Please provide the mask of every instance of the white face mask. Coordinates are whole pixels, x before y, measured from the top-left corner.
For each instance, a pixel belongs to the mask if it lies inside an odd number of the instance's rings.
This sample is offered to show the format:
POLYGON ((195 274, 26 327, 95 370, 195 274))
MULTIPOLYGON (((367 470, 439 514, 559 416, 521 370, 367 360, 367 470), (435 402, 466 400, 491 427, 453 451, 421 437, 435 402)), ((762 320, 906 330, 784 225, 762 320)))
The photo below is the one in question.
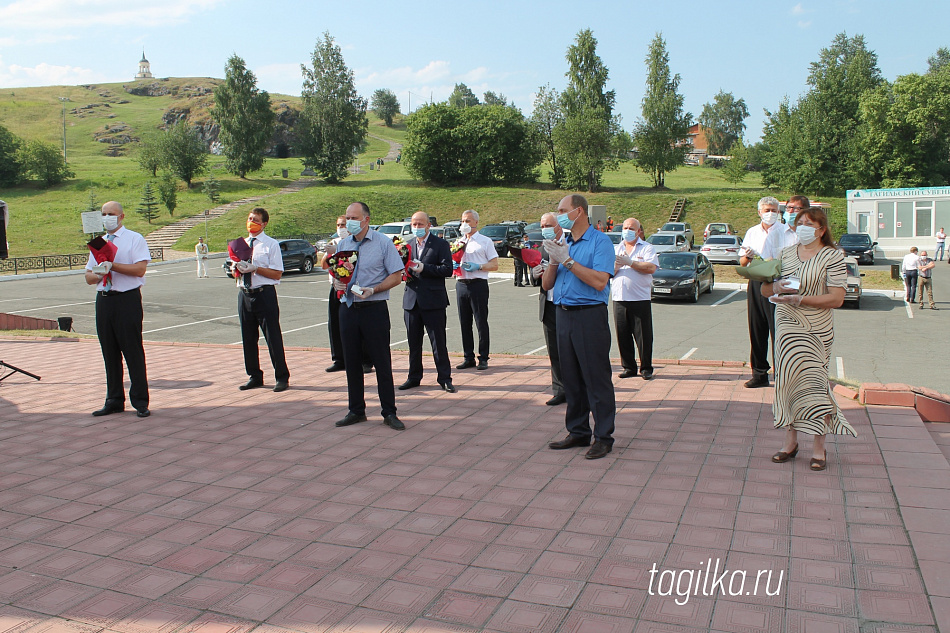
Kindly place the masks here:
POLYGON ((779 214, 776 212, 766 212, 761 215, 762 222, 768 226, 771 226, 777 222, 779 218, 779 214))
POLYGON ((460 231, 462 235, 467 235, 471 233, 472 231, 472 227, 468 224, 463 222, 460 226, 460 231))
POLYGON ((816 230, 814 227, 803 225, 799 225, 796 229, 796 233, 801 243, 807 245, 815 241, 816 237, 816 230))
POLYGON ((337 230, 337 236, 342 239, 348 237, 350 234, 345 227, 338 227, 337 230))
POLYGON ((103 215, 103 224, 106 231, 111 232, 117 230, 119 220, 118 216, 108 215, 103 215))

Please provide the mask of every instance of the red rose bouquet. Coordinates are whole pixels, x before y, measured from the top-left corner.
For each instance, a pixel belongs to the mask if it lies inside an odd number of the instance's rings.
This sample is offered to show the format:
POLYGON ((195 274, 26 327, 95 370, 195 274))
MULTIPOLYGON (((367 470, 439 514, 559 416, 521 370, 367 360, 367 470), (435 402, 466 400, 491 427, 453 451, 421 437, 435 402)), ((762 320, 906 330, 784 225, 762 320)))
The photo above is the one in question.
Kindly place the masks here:
POLYGON ((453 276, 461 276, 461 270, 460 265, 468 242, 460 239, 452 244, 450 248, 452 259, 455 265, 453 267, 453 276))
POLYGON ((393 242, 402 261, 403 265, 403 272, 402 279, 404 282, 408 280, 410 274, 409 267, 411 259, 411 250, 409 244, 404 241, 397 236, 393 236, 393 242))
MULTIPOLYGON (((113 263, 117 252, 117 247, 111 242, 105 239, 100 235, 89 242, 87 246, 97 264, 101 264, 107 261, 113 263)), ((111 271, 103 277, 103 282, 108 283, 111 279, 111 271)))

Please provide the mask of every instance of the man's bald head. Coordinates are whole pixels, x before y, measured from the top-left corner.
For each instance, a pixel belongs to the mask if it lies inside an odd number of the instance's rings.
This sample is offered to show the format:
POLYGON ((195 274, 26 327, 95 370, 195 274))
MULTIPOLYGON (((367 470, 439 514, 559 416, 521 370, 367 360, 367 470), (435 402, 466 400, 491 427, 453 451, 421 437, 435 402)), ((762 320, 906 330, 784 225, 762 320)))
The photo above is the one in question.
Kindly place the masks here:
POLYGON ((430 223, 429 217, 427 213, 422 211, 418 211, 412 215, 411 219, 411 223, 413 228, 424 227, 428 227, 430 223))

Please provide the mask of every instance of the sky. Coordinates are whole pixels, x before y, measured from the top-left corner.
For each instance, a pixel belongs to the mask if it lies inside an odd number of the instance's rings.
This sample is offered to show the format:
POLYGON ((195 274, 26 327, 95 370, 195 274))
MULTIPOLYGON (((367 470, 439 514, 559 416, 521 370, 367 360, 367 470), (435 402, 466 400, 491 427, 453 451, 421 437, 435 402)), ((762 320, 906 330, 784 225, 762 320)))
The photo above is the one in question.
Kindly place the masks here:
POLYGON ((566 87, 566 52, 579 31, 589 27, 598 41, 597 51, 609 71, 608 88, 616 91, 616 109, 626 130, 630 131, 640 115, 646 74, 645 58, 651 41, 659 31, 666 42, 672 72, 680 75, 686 110, 696 119, 720 89, 745 100, 751 116, 747 120, 747 141, 757 141, 765 118, 764 109, 775 110, 786 95, 793 101, 806 91, 809 66, 840 32, 864 36, 867 47, 876 52, 883 77, 892 81, 902 74, 926 72, 927 60, 941 46, 950 47, 950 3, 945 0, 791 0, 651 1, 627 0, 464 2, 417 0, 270 2, 233 0, 0 0, 0 88, 132 81, 144 49, 155 77, 223 77, 227 57, 236 53, 257 76, 259 87, 272 93, 300 95, 302 63, 309 63, 318 38, 329 31, 355 75, 357 90, 368 99, 379 87, 395 91, 404 113, 430 100, 446 101, 456 83, 466 83, 480 99, 485 91, 500 92, 529 116, 538 86, 566 87))

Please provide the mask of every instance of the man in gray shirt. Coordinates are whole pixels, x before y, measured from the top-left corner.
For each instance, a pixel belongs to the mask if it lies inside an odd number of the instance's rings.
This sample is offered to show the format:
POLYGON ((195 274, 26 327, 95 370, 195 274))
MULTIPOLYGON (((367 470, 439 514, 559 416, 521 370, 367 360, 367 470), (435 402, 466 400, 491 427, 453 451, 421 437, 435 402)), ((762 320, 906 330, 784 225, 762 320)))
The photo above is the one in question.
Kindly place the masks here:
POLYGON ((404 267, 396 248, 390 238, 369 228, 370 210, 364 202, 354 202, 347 207, 345 217, 349 236, 341 240, 337 246, 337 252, 356 251, 357 255, 354 272, 347 284, 334 279, 334 288, 344 292, 339 309, 340 330, 347 380, 349 411, 344 418, 336 422, 336 426, 348 426, 365 420, 364 374, 361 361, 364 347, 376 369, 377 386, 384 423, 395 430, 404 430, 405 426, 396 415, 395 393, 390 348, 390 320, 387 302, 390 289, 401 284, 404 267))
POLYGON ((917 268, 919 275, 919 308, 923 309, 924 294, 925 288, 928 293, 929 303, 930 309, 937 310, 933 297, 932 284, 932 273, 935 266, 935 261, 928 257, 927 251, 921 251, 917 264, 917 268))

